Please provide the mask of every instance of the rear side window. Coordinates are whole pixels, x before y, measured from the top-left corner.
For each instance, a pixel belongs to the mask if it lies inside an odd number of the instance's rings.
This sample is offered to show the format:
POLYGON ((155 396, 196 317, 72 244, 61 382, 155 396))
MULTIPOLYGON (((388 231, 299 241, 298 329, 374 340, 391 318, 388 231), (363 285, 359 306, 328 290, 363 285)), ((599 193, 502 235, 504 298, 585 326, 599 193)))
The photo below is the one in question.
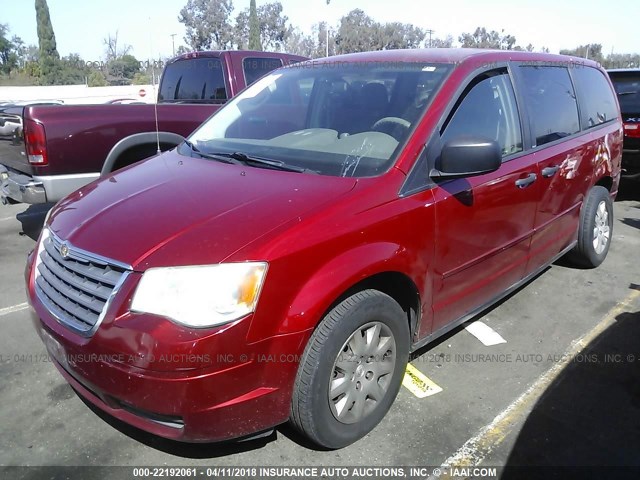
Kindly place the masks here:
POLYGON ((459 136, 474 136, 497 141, 500 146, 503 157, 522 151, 522 139, 520 122, 515 97, 509 76, 505 73, 491 76, 483 75, 475 80, 468 92, 462 99, 444 129, 442 136, 442 144, 459 136))
POLYGON ((610 86, 603 73, 594 68, 587 67, 572 69, 572 73, 580 98, 581 112, 583 128, 588 129, 614 119, 618 117, 617 107, 614 95, 610 86))
POLYGON ((179 60, 166 66, 160 88, 159 100, 165 102, 221 103, 227 99, 222 66, 221 61, 217 58, 199 58, 193 59, 179 60))
POLYGON ((563 67, 520 66, 520 71, 524 88, 523 95, 531 122, 534 141, 534 146, 539 146, 565 137, 576 133, 580 130, 578 112, 575 92, 567 69, 563 67))
POLYGON ((245 80, 247 86, 251 84, 269 72, 282 66, 282 60, 278 58, 254 58, 248 57, 243 60, 243 69, 245 80))

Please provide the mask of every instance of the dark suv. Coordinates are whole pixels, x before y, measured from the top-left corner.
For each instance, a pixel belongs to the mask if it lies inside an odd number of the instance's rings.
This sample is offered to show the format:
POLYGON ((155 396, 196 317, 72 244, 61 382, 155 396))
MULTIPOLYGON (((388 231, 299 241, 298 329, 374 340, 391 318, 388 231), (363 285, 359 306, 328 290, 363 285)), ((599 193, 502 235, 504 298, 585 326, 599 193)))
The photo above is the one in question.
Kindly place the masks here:
POLYGON ((640 179, 640 68, 633 69, 619 69, 609 70, 608 73, 618 96, 622 117, 624 124, 624 148, 622 166, 622 176, 636 179, 640 179))
POLYGON ((353 54, 306 62, 269 73, 230 101, 177 148, 109 175, 64 198, 52 210, 25 273, 35 326, 61 373, 85 399, 117 418, 155 434, 183 441, 211 441, 255 434, 289 420, 312 441, 329 448, 343 447, 366 435, 386 414, 400 388, 410 354, 471 318, 543 271, 552 261, 568 253, 579 264, 594 268, 605 259, 612 239, 613 201, 619 186, 623 131, 615 94, 606 72, 593 62, 567 57, 523 52, 456 49, 416 49, 353 54))

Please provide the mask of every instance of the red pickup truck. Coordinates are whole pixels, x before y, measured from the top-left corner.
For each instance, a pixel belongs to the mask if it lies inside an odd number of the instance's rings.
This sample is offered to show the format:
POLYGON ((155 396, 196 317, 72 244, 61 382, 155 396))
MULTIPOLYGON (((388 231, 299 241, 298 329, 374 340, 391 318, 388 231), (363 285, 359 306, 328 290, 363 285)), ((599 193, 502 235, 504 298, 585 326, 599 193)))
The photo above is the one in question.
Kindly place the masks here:
POLYGON ((40 106, 20 107, 4 110, 3 115, 15 115, 17 128, 9 135, 0 137, 0 196, 3 203, 43 203, 56 201, 100 176, 163 151, 173 148, 230 98, 266 73, 276 68, 307 59, 299 56, 269 52, 241 51, 210 51, 185 54, 170 61, 165 67, 159 87, 157 105, 125 105, 119 104, 40 106))

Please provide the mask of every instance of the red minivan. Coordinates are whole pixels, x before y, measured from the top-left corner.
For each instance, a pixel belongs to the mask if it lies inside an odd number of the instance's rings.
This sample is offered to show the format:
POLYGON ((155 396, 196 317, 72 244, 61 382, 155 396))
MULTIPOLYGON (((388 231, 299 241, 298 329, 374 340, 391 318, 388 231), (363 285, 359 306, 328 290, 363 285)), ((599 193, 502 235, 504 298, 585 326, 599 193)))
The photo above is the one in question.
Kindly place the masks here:
POLYGON ((399 390, 410 353, 461 324, 508 294, 566 253, 581 266, 595 267, 605 259, 612 237, 612 202, 619 185, 623 132, 617 99, 606 73, 594 62, 568 57, 524 52, 457 49, 428 49, 353 54, 302 63, 274 71, 231 100, 178 147, 89 184, 59 202, 50 212, 36 249, 27 262, 26 279, 34 323, 58 369, 81 396, 115 417, 153 434, 188 442, 212 441, 256 435, 288 420, 313 442, 328 448, 344 447, 366 435, 384 417, 399 390))

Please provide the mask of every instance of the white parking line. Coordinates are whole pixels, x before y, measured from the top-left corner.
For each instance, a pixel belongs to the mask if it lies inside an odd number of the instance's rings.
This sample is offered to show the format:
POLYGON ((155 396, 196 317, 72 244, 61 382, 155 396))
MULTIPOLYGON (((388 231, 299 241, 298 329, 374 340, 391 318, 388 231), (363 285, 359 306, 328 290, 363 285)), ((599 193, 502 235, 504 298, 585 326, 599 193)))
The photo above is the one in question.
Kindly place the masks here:
POLYGON ((479 340, 486 346, 491 346, 503 343, 507 343, 503 337, 490 327, 484 323, 480 321, 475 321, 464 328, 479 340))
POLYGON ((29 305, 25 302, 20 304, 0 309, 0 317, 12 313, 27 309, 29 305))
POLYGON ((475 435, 469 439, 452 455, 443 462, 439 470, 439 474, 430 476, 427 480, 434 480, 444 478, 458 478, 450 475, 450 467, 477 467, 499 445, 504 441, 514 428, 526 418, 535 404, 568 364, 594 340, 614 323, 617 316, 627 310, 640 295, 640 290, 632 292, 622 301, 615 306, 594 328, 572 343, 559 362, 554 364, 550 369, 541 376, 520 396, 475 435))
POLYGON ((0 218, 0 222, 5 221, 12 220, 16 218, 17 217, 14 216, 10 217, 0 218))

